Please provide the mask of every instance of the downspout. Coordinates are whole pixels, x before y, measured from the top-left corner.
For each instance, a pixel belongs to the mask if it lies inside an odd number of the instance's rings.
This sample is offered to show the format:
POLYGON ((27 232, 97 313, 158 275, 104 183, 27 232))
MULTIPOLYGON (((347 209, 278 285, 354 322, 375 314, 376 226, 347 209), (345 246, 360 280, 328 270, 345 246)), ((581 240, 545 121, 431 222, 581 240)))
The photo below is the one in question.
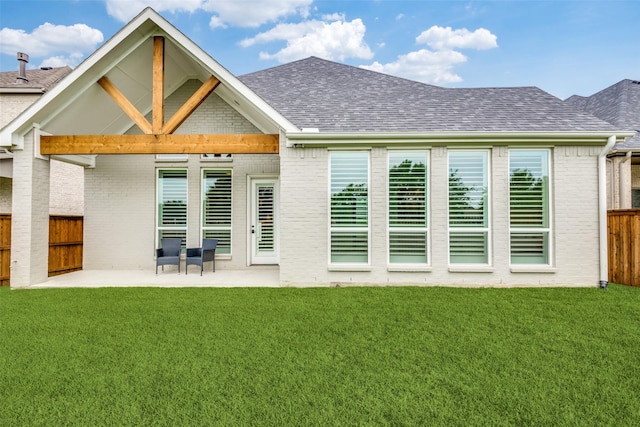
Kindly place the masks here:
POLYGON ((607 188, 606 171, 606 156, 616 143, 616 136, 614 135, 609 137, 606 145, 603 149, 598 158, 599 190, 599 241, 600 263, 600 274, 599 287, 606 290, 608 286, 608 241, 607 218, 607 201, 606 192, 607 188))

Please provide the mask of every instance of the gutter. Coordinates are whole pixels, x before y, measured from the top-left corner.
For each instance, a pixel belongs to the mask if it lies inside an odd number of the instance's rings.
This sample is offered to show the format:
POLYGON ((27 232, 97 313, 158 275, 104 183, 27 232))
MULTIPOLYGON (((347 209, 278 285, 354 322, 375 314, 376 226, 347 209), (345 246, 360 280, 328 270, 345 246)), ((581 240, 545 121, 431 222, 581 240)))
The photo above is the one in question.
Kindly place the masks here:
MULTIPOLYGON (((484 143, 489 144, 502 143, 514 144, 521 143, 547 143, 555 145, 566 144, 602 144, 602 139, 611 137, 611 132, 521 132, 517 131, 479 132, 397 132, 391 133, 383 132, 379 133, 355 132, 321 132, 316 129, 306 129, 300 132, 286 132, 286 147, 291 148, 297 148, 305 146, 312 146, 367 145, 406 144, 445 144, 484 143)), ((621 139, 636 134, 629 132, 622 132, 616 136, 621 139)))
POLYGON ((608 240, 607 219, 606 193, 607 189, 606 184, 606 157, 608 153, 616 143, 616 136, 614 135, 609 137, 606 145, 598 157, 599 192, 599 257, 600 261, 599 286, 602 289, 607 289, 608 285, 608 240))

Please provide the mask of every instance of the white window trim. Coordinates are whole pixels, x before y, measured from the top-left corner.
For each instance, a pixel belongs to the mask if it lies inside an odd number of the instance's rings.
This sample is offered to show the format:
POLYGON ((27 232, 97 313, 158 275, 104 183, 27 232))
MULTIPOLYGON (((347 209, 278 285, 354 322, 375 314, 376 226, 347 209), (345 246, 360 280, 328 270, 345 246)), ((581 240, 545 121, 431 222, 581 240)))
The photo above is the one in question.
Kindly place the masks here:
POLYGON ((455 149, 447 149, 447 169, 446 202, 447 242, 447 256, 448 268, 450 272, 491 272, 493 265, 493 252, 492 207, 493 192, 492 181, 492 149, 475 149, 457 148, 455 149), (487 212, 486 227, 450 227, 449 181, 450 161, 449 152, 478 152, 487 153, 487 168, 486 172, 487 178, 487 212), (476 232, 487 232, 487 263, 451 263, 450 244, 452 229, 453 233, 476 232))
MULTIPOLYGON (((328 271, 370 271, 371 267, 371 165, 372 163, 370 150, 329 150, 328 160, 327 205, 327 227, 328 225, 327 241, 328 271), (331 239, 333 228, 331 225, 331 182, 332 178, 331 169, 331 160, 333 153, 367 153, 367 225, 366 229, 367 235, 367 263, 332 263, 331 258, 331 254, 332 248, 331 243, 331 239)), ((342 227, 334 229, 337 231, 356 231, 361 232, 366 230, 362 227, 342 227)))
POLYGON ((528 147, 526 148, 508 148, 508 160, 507 164, 509 180, 510 179, 511 157, 511 153, 515 151, 545 151, 547 154, 548 178, 548 208, 549 226, 545 228, 533 228, 511 227, 511 216, 510 189, 508 192, 508 204, 507 211, 508 217, 509 233, 507 237, 509 249, 509 265, 512 272, 544 272, 555 273, 554 264, 554 236, 553 193, 553 178, 552 173, 553 169, 552 160, 552 150, 549 148, 540 148, 528 147), (511 232, 548 232, 549 245, 548 264, 513 264, 511 261, 511 232))
POLYGON ((387 261, 387 270, 405 272, 413 271, 420 272, 431 272, 431 174, 431 150, 392 149, 387 151, 386 176, 386 239, 387 261), (404 153, 402 152, 417 153, 421 153, 425 154, 426 180, 426 227, 418 227, 394 228, 395 230, 418 231, 424 231, 426 234, 426 243, 427 259, 425 263, 391 263, 390 239, 392 228, 390 225, 389 208, 390 210, 389 189, 389 183, 390 155, 393 153, 404 153))
POLYGON ((204 180, 206 172, 215 171, 229 171, 231 174, 231 223, 229 227, 230 235, 230 239, 229 254, 220 254, 216 252, 215 259, 231 260, 233 255, 233 241, 234 232, 233 228, 234 208, 234 174, 232 168, 224 168, 202 167, 200 173, 200 190, 199 213, 199 231, 200 243, 204 237, 204 233, 205 229, 211 229, 210 227, 206 227, 203 225, 204 219, 204 209, 205 189, 204 180))

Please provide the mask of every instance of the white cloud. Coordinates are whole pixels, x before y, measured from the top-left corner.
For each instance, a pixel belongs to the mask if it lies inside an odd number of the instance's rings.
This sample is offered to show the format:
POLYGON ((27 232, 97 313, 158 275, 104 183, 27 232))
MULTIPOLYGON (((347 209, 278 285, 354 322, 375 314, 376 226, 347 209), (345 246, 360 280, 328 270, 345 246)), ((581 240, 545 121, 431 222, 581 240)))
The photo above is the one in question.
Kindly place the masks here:
POLYGON ((194 12, 202 7, 203 0, 106 0, 107 12, 108 14, 122 22, 127 22, 137 15, 146 7, 150 7, 159 12, 168 11, 172 13, 179 12, 194 12))
POLYGON ((385 64, 377 62, 367 66, 361 66, 362 68, 399 76, 414 80, 432 84, 445 85, 451 83, 461 82, 463 79, 453 71, 454 67, 467 61, 467 57, 456 49, 472 49, 483 50, 497 47, 497 37, 487 30, 483 28, 471 32, 465 28, 456 30, 446 27, 433 26, 419 35, 416 39, 417 43, 426 44, 433 50, 423 49, 398 56, 396 61, 385 64))
POLYGON ((4 28, 0 31, 0 52, 6 54, 14 54, 19 51, 28 54, 32 60, 45 57, 50 57, 42 61, 42 66, 56 66, 67 65, 74 66, 78 64, 85 55, 94 51, 97 46, 104 40, 103 33, 84 24, 77 24, 69 26, 59 25, 54 25, 50 23, 44 23, 29 33, 23 30, 4 28))
POLYGON ((210 23, 211 28, 224 28, 228 26, 247 27, 255 27, 268 22, 272 22, 284 16, 299 15, 305 18, 309 15, 309 8, 314 0, 106 0, 108 14, 123 22, 127 22, 146 7, 151 7, 158 12, 168 11, 172 13, 181 12, 191 13, 201 10, 213 14, 210 23))
POLYGON ((462 81, 461 77, 452 72, 453 66, 466 62, 467 58, 459 52, 450 50, 442 51, 431 51, 424 49, 403 55, 400 55, 395 62, 385 64, 381 64, 377 61, 368 66, 361 66, 361 68, 385 73, 427 83, 444 85, 442 84, 454 83, 462 81))
POLYGON ((39 67, 61 67, 67 65, 73 68, 77 66, 83 59, 83 55, 73 54, 67 56, 55 56, 44 59, 40 64, 39 67))
POLYGON ((265 23, 275 21, 282 17, 294 15, 299 15, 305 18, 309 15, 309 8, 314 0, 208 0, 204 0, 202 8, 206 11, 214 13, 218 16, 221 21, 232 26, 245 27, 257 27, 265 23))
POLYGON ((311 56, 316 56, 331 60, 343 60, 347 58, 354 58, 369 59, 373 57, 373 53, 364 40, 366 28, 361 19, 355 19, 350 22, 342 21, 327 22, 312 20, 296 24, 280 24, 268 31, 259 34, 252 38, 246 39, 241 42, 241 46, 246 47, 261 43, 283 40, 287 42, 287 46, 275 53, 261 52, 260 57, 264 59, 275 59, 281 62, 287 62, 311 56))
POLYGON ((480 28, 472 32, 465 28, 454 30, 450 27, 445 27, 433 26, 422 33, 416 38, 416 42, 429 45, 432 49, 440 50, 458 48, 476 49, 481 50, 491 49, 497 47, 497 37, 486 29, 480 28))

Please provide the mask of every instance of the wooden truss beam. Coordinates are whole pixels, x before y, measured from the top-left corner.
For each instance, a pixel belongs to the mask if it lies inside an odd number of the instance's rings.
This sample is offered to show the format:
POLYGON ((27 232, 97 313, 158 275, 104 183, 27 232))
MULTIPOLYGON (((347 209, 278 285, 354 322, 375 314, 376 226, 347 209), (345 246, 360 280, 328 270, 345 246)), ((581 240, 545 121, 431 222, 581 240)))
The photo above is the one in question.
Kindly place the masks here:
POLYGON ((164 122, 164 41, 164 37, 160 36, 155 36, 153 40, 153 80, 152 123, 153 133, 156 134, 162 133, 162 129, 164 122))
POLYGON ((162 134, 172 134, 197 108, 215 89, 220 83, 218 79, 212 76, 207 80, 201 86, 178 110, 167 122, 162 128, 162 134))
POLYGON ((144 134, 152 134, 153 130, 152 126, 142 114, 138 110, 126 97, 105 75, 102 78, 98 80, 98 83, 112 98, 140 129, 144 134))
POLYGON ((171 135, 90 135, 40 136, 40 152, 44 155, 55 155, 82 154, 86 155, 101 154, 217 154, 221 153, 236 154, 279 154, 279 138, 277 134, 220 134, 210 135, 194 134, 173 134, 171 135))

